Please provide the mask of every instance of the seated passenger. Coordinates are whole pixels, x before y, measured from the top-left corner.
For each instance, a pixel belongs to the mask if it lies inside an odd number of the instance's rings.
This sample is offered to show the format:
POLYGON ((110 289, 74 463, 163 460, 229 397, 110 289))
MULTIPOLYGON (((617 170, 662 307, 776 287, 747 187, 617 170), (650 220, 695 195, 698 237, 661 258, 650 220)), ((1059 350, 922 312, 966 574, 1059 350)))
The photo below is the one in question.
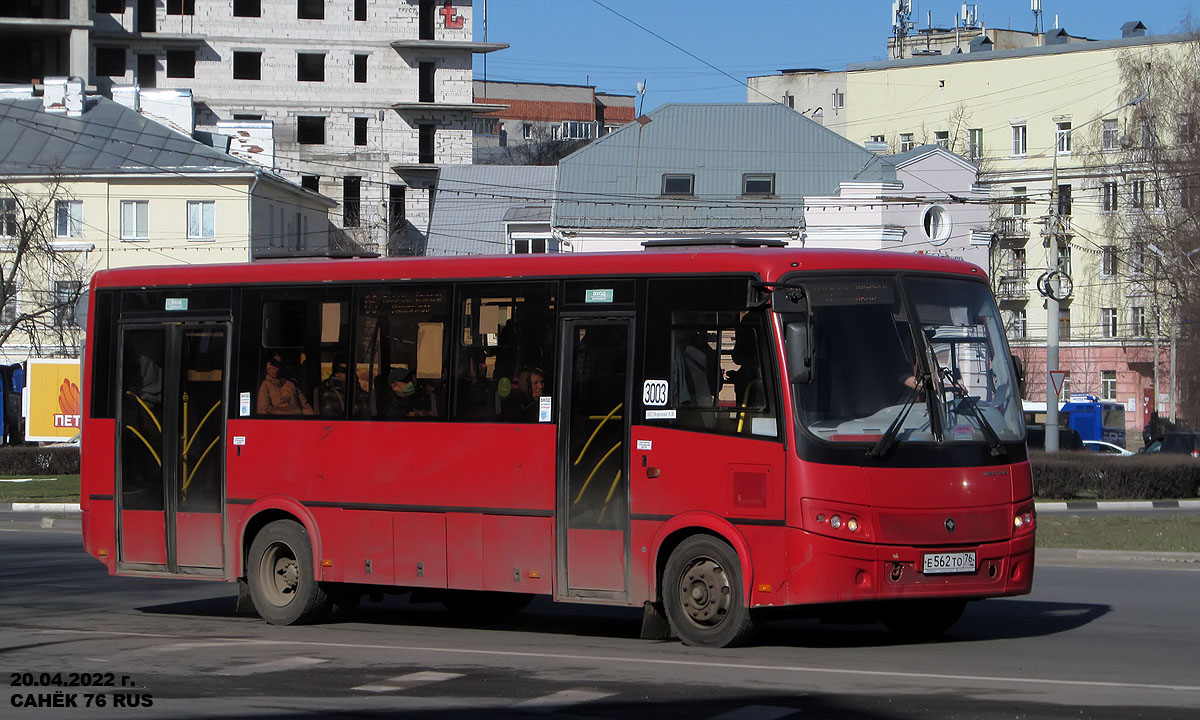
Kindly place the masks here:
POLYGON ((501 414, 501 421, 530 423, 539 421, 540 399, 544 394, 545 386, 544 375, 540 369, 530 368, 522 371, 518 374, 516 386, 509 396, 504 399, 501 414))
POLYGON ((386 419, 403 419, 415 417, 429 417, 433 415, 431 399, 427 391, 417 385, 412 376, 412 371, 403 364, 392 368, 388 375, 387 384, 390 391, 383 398, 381 416, 386 419))
POLYGON ((315 399, 320 416, 326 418, 343 418, 345 413, 347 388, 347 364, 343 361, 335 361, 330 376, 323 381, 317 388, 315 392, 315 399))
POLYGON ((281 376, 283 363, 281 357, 277 354, 272 356, 266 361, 263 380, 258 391, 257 402, 257 412, 262 415, 312 415, 315 411, 294 382, 281 376))

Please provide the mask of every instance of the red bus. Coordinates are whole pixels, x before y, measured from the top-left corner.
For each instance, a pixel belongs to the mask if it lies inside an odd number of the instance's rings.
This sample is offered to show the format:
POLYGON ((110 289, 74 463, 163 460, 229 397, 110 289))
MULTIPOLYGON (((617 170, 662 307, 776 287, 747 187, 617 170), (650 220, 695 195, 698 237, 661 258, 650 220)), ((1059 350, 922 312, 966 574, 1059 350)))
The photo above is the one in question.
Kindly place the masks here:
POLYGON ((908 634, 941 632, 957 621, 967 600, 1029 593, 1034 561, 1033 499, 1016 375, 993 297, 980 268, 948 259, 875 252, 735 248, 580 255, 335 260, 98 271, 91 283, 82 434, 82 503, 84 546, 115 574, 236 581, 259 615, 275 625, 315 621, 334 603, 353 603, 364 594, 405 591, 461 609, 515 610, 537 594, 559 601, 643 606, 647 636, 671 631, 688 644, 723 646, 745 641, 766 607, 813 613, 857 608, 908 634))

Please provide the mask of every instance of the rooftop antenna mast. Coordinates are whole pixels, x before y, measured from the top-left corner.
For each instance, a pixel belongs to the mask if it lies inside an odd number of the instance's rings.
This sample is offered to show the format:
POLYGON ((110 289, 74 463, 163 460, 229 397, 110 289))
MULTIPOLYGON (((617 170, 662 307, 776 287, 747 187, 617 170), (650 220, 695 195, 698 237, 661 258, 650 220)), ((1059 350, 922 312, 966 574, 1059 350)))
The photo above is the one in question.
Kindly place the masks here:
POLYGON ((894 47, 894 59, 904 58, 904 47, 907 35, 914 28, 911 19, 911 0, 893 0, 892 7, 892 15, 893 35, 895 40, 894 47))
POLYGON ((1035 34, 1041 34, 1042 32, 1041 22, 1042 6, 1041 0, 1031 0, 1031 9, 1033 13, 1035 22, 1034 31, 1035 34))

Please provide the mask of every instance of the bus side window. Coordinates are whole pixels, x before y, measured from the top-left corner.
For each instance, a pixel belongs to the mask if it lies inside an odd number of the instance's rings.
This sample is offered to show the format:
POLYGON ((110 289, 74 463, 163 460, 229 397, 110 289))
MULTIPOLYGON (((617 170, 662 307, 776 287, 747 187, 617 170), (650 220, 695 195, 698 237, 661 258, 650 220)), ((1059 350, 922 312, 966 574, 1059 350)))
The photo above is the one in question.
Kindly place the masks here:
POLYGON ((401 285, 369 290, 364 294, 357 313, 357 346, 354 360, 358 376, 368 378, 369 400, 360 410, 370 417, 383 420, 420 420, 445 419, 447 404, 448 333, 450 305, 448 288, 401 285))
POLYGON ((261 309, 260 323, 247 323, 245 338, 247 351, 243 356, 243 371, 240 383, 242 391, 251 393, 254 415, 259 417, 300 416, 319 416, 329 419, 345 418, 347 405, 354 401, 353 388, 335 373, 336 366, 345 364, 349 347, 349 291, 327 289, 246 291, 246 306, 261 309))
POLYGON ((454 419, 464 421, 539 422, 540 398, 551 393, 553 388, 554 346, 556 315, 555 284, 542 282, 463 286, 458 304, 463 331, 455 344, 454 419))

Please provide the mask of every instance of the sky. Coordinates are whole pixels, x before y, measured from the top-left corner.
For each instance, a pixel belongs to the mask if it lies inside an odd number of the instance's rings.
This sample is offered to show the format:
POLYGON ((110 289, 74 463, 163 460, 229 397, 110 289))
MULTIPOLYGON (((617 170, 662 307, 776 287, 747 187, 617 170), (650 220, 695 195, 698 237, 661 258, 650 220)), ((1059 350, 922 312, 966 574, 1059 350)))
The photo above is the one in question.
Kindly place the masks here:
MULTIPOLYGON (((746 102, 745 77, 774 74, 785 68, 843 69, 849 63, 887 59, 887 39, 892 33, 891 0, 870 0, 817 2, 813 0, 472 0, 476 40, 484 40, 485 3, 488 41, 508 43, 510 48, 474 57, 474 78, 501 81, 594 85, 598 91, 636 96, 638 82, 645 82, 642 113, 669 102, 746 102)), ((1200 9, 1200 0, 1042 0, 1042 28, 1064 27, 1071 35, 1101 40, 1119 38, 1122 23, 1139 19, 1153 35, 1176 33, 1189 26, 1191 15, 1200 9)), ((973 3, 984 26, 1033 31, 1034 21, 1029 0, 982 0, 973 3)), ((926 27, 931 12, 934 26, 952 27, 963 3, 955 0, 912 0, 912 23, 926 27)))

